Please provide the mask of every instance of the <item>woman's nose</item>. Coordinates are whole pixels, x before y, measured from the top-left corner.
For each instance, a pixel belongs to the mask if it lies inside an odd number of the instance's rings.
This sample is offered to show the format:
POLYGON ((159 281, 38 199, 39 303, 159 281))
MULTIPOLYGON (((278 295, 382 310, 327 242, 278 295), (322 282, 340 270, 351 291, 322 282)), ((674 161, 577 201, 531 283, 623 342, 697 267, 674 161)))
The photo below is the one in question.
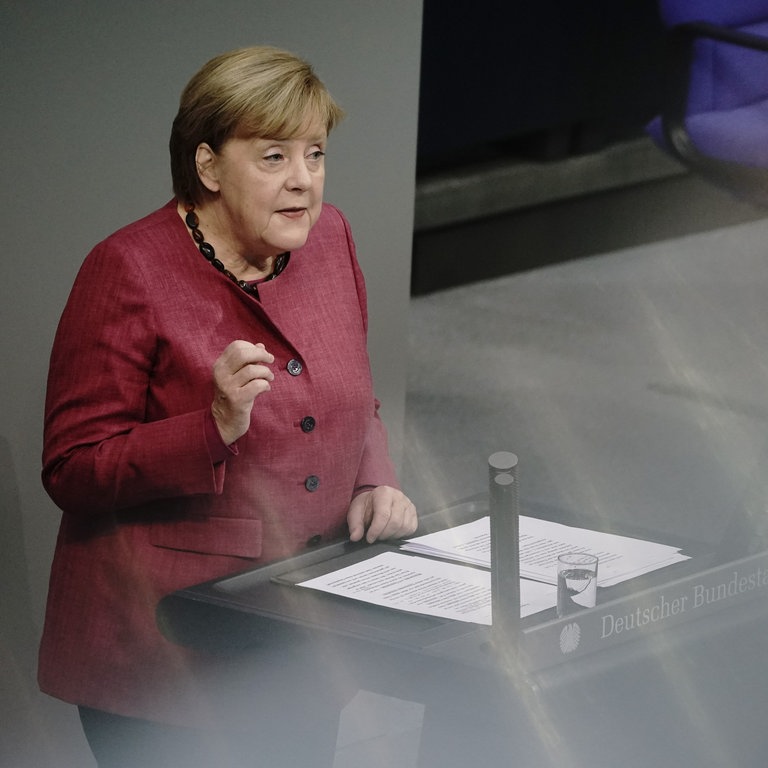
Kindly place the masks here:
POLYGON ((286 181, 287 186, 292 189, 306 190, 310 187, 312 178, 311 173, 303 157, 301 157, 291 162, 288 175, 286 181))

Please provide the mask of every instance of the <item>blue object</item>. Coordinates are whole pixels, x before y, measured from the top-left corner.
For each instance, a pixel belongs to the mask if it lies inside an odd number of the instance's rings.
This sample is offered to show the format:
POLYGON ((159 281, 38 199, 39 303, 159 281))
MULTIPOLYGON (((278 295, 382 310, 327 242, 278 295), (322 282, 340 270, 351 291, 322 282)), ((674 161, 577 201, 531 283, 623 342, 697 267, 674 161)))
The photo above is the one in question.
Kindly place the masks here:
POLYGON ((661 17, 667 29, 667 56, 665 64, 665 89, 662 113, 649 124, 647 131, 660 146, 690 168, 717 184, 728 188, 739 196, 768 206, 768 0, 660 0, 661 17))

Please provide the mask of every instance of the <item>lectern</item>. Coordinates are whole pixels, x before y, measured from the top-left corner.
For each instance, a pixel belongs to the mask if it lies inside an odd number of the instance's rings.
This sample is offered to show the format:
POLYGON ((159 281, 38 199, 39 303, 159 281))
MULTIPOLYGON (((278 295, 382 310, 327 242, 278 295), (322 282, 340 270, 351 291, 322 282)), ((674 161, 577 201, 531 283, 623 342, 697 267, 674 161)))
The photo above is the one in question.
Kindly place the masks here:
MULTIPOLYGON (((491 516, 493 627, 489 627, 392 610, 296 586, 301 580, 380 554, 397 544, 334 542, 286 560, 182 590, 164 598, 158 607, 159 626, 176 642, 215 651, 236 651, 245 667, 275 648, 294 648, 293 655, 339 659, 345 681, 374 692, 426 703, 420 768, 463 768, 469 764, 549 765, 555 749, 564 749, 573 765, 629 764, 621 756, 632 754, 639 764, 720 767, 724 764, 751 765, 764 757, 764 709, 739 693, 738 686, 768 690, 768 551, 725 562, 711 559, 711 553, 690 551, 691 559, 617 586, 599 590, 597 607, 559 620, 553 609, 521 619, 519 615, 518 510, 542 512, 519 500, 517 456, 502 450, 489 459, 489 492, 422 517, 419 535, 487 516, 491 516), (699 723, 706 722, 719 750, 688 740, 692 700, 699 723), (727 746, 729 763, 720 762, 727 746), (675 738, 662 738, 671 728, 675 738)), ((268 696, 270 692, 256 689, 254 696, 268 696)))
MULTIPOLYGON (((498 664, 498 650, 507 661, 512 653, 524 661, 533 686, 548 686, 642 652, 649 637, 660 631, 681 627, 693 621, 722 614, 724 609, 748 605, 747 614, 768 604, 768 551, 726 562, 713 562, 709 552, 690 552, 691 559, 608 589, 600 588, 596 607, 559 620, 553 609, 520 619, 518 522, 519 504, 517 455, 502 450, 489 457, 489 493, 485 496, 469 499, 421 518, 418 535, 464 523, 488 514, 491 526, 492 598, 493 628, 452 620, 397 611, 294 586, 314 576, 333 571, 397 547, 397 543, 380 542, 372 545, 342 541, 315 548, 289 559, 182 590, 164 598, 158 607, 159 626, 176 642, 214 648, 221 644, 245 646, 298 634, 327 633, 395 647, 452 660, 472 667, 498 664), (641 641, 640 646, 619 650, 632 641, 641 641)), ((732 615, 720 616, 719 622, 731 622, 732 615)), ((694 635, 703 632, 702 624, 697 624, 694 635)))

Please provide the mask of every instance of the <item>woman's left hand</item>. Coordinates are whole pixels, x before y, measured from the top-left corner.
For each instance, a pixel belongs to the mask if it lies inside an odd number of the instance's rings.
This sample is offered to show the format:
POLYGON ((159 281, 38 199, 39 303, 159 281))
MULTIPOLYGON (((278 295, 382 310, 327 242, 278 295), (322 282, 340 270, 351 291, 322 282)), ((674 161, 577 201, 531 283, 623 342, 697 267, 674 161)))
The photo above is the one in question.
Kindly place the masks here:
POLYGON ((361 493, 353 499, 348 511, 347 518, 351 541, 360 541, 364 536, 370 544, 379 539, 399 538, 413 534, 417 528, 418 520, 415 507, 408 497, 399 490, 388 486, 379 486, 371 490, 361 493))

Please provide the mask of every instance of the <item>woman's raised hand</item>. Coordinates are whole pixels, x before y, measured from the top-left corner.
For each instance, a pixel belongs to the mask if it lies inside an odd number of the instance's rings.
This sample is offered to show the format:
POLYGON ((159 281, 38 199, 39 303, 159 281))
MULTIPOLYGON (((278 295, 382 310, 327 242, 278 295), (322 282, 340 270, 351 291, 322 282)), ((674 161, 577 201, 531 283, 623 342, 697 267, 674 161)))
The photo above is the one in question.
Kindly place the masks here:
POLYGON ((229 344, 213 365, 213 379, 215 394, 212 406, 212 414, 224 442, 228 445, 234 442, 248 430, 252 408, 256 398, 270 389, 270 382, 275 378, 269 366, 274 362, 274 356, 268 352, 262 343, 255 344, 242 340, 236 340, 229 344))

